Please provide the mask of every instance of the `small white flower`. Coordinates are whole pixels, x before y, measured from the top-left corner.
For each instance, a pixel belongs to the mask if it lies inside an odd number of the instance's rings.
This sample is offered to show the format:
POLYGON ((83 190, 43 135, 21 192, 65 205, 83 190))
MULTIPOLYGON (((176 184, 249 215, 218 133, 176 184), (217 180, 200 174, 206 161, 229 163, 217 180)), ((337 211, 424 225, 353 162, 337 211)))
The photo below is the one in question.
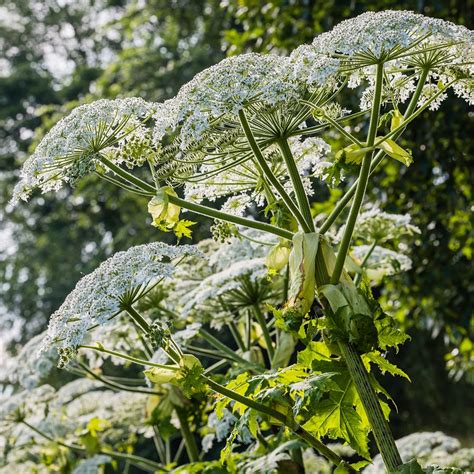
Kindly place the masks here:
MULTIPOLYGON (((376 207, 372 208, 360 213, 354 231, 353 235, 355 239, 360 239, 369 244, 375 241, 379 244, 397 239, 404 236, 410 236, 420 233, 420 229, 411 224, 411 216, 408 214, 393 214, 384 212, 376 207)), ((344 226, 338 231, 338 240, 340 240, 344 231, 344 226)))
POLYGON ((18 383, 27 390, 31 390, 36 387, 47 378, 51 371, 57 365, 57 352, 52 348, 46 351, 40 353, 39 349, 46 334, 41 333, 30 340, 21 350, 18 355, 9 362, 8 377, 11 383, 18 383))
POLYGON ((48 350, 51 346, 60 349, 73 349, 80 344, 89 329, 94 326, 106 324, 122 310, 122 304, 125 300, 130 304, 136 301, 148 287, 163 278, 171 277, 174 273, 175 265, 170 260, 189 255, 196 255, 200 253, 195 246, 171 246, 158 242, 133 247, 124 252, 118 252, 104 262, 95 270, 81 279, 77 284, 75 288, 67 297, 63 304, 51 317, 46 337, 43 343, 42 350, 48 350))
MULTIPOLYGON (((16 203, 20 199, 27 200, 33 189, 38 188, 43 192, 56 191, 62 187, 64 183, 73 183, 78 179, 96 169, 97 159, 97 153, 114 145, 122 146, 130 142, 125 137, 124 132, 132 123, 136 127, 154 112, 155 105, 138 98, 127 98, 111 100, 102 99, 76 108, 67 116, 58 122, 43 138, 33 154, 25 162, 20 173, 20 180, 14 190, 12 202, 16 203)), ((144 133, 139 127, 137 132, 132 137, 136 140, 139 133, 144 133)), ((124 160, 123 155, 120 160, 124 160)))
POLYGON ((71 474, 96 474, 99 472, 99 468, 112 461, 112 459, 110 456, 104 455, 99 454, 87 459, 81 461, 77 464, 71 474))
MULTIPOLYGON (((384 101, 388 99, 404 102, 414 89, 413 78, 404 78, 401 70, 414 68, 418 70, 429 64, 431 73, 444 76, 446 84, 455 78, 459 80, 453 87, 457 95, 472 103, 473 99, 472 73, 474 72, 473 59, 473 33, 466 28, 440 19, 431 18, 408 11, 388 11, 368 12, 340 23, 331 30, 316 37, 311 45, 300 46, 290 56, 293 69, 293 77, 309 86, 314 85, 337 84, 340 76, 348 76, 348 87, 353 88, 367 81, 370 87, 364 91, 361 103, 361 109, 369 108, 372 103, 374 75, 374 66, 381 60, 385 62, 386 83, 384 101), (437 53, 430 55, 430 50, 438 48, 437 53)), ((438 100, 432 108, 436 109, 439 104, 438 100)))
MULTIPOLYGON (((390 276, 412 269, 412 262, 410 258, 405 255, 380 246, 375 246, 364 266, 368 276, 372 280, 379 281, 385 276, 390 276)), ((357 263, 361 263, 369 251, 370 247, 369 245, 362 245, 358 246, 354 246, 351 251, 351 256, 355 259, 357 263)))
POLYGON ((164 103, 157 111, 155 115, 155 128, 154 139, 160 143, 165 134, 180 128, 181 147, 185 148, 194 141, 199 141, 212 126, 213 122, 226 115, 233 116, 235 121, 237 115, 240 110, 252 104, 258 104, 268 106, 275 106, 294 100, 298 97, 298 87, 288 76, 289 67, 288 58, 279 56, 251 53, 228 58, 196 75, 191 81, 183 86, 176 97, 164 103))

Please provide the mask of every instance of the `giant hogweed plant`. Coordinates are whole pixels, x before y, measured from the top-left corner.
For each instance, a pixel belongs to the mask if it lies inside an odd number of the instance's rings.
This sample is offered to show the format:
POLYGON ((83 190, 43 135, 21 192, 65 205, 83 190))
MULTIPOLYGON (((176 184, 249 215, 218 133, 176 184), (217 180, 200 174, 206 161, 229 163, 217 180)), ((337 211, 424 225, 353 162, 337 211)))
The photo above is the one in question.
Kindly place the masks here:
POLYGON ((34 190, 55 191, 92 173, 124 190, 148 198, 152 225, 181 239, 192 237, 193 213, 213 218, 213 239, 194 246, 150 243, 114 255, 81 281, 52 317, 46 334, 21 353, 13 377, 29 389, 2 403, 0 411, 9 442, 21 440, 17 462, 24 462, 21 449, 43 438, 58 451, 47 462, 66 471, 79 459, 75 472, 109 463, 114 467, 133 465, 148 472, 275 472, 296 467, 302 471, 311 451, 333 465, 336 472, 358 472, 371 461, 370 432, 388 472, 424 472, 416 460, 402 460, 387 422, 393 401, 375 377, 372 368, 407 378, 406 374, 385 358, 386 352, 408 340, 372 295, 371 287, 382 278, 410 268, 410 259, 397 250, 399 242, 419 231, 406 216, 390 215, 363 201, 371 175, 392 158, 409 167, 414 157, 397 142, 424 110, 435 111, 450 92, 473 103, 473 34, 463 27, 408 12, 367 13, 345 22, 286 56, 251 54, 231 57, 195 76, 175 97, 163 103, 150 103, 138 98, 102 100, 79 107, 53 127, 23 166, 13 201, 27 200, 34 190), (310 202, 317 179, 334 188, 342 178, 353 183, 328 214, 314 215, 310 202), (59 366, 78 376, 68 395, 42 384, 58 353, 59 366), (148 453, 139 438, 125 441, 116 432, 152 439, 157 453, 144 457, 132 454, 134 447, 148 453), (360 111, 347 111, 342 100, 349 93, 360 95, 360 111), (88 417, 71 415, 79 398, 92 405, 88 417), (350 455, 326 442, 340 440, 352 448, 350 455), (346 142, 340 150, 329 144, 336 133, 346 142), (213 446, 225 441, 219 459, 213 446))

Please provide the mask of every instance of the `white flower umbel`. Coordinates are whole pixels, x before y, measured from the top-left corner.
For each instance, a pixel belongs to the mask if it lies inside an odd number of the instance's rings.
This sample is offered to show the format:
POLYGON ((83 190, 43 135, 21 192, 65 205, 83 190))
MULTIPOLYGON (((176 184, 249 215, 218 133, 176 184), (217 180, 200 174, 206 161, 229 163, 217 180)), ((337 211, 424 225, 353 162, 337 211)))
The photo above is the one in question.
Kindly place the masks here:
MULTIPOLYGON (((366 262, 364 267, 369 278, 376 281, 380 281, 385 276, 390 276, 402 272, 410 270, 412 267, 412 261, 408 256, 380 246, 375 246, 371 252, 369 257, 366 262)), ((369 245, 362 245, 356 246, 351 250, 351 255, 357 263, 361 263, 371 248, 369 245)))
POLYGON ((200 254, 195 246, 171 246, 158 242, 148 244, 133 247, 124 252, 118 252, 104 262, 94 271, 81 279, 60 308, 52 315, 43 345, 43 350, 47 350, 53 346, 59 349, 73 350, 76 346, 80 344, 88 330, 94 326, 105 324, 122 310, 123 305, 130 305, 137 301, 151 286, 162 279, 173 275, 175 266, 172 260, 186 256, 200 254))
POLYGON ((50 385, 44 385, 29 391, 24 390, 13 395, 2 395, 0 398, 0 431, 21 422, 27 416, 34 416, 43 411, 47 403, 53 398, 55 391, 50 385))
POLYGON ((57 352, 52 348, 40 353, 39 351, 46 333, 41 333, 33 338, 24 346, 16 357, 7 362, 8 368, 7 367, 9 381, 12 383, 17 383, 27 390, 31 390, 36 387, 48 377, 50 373, 57 363, 57 352))
POLYGON ((215 271, 219 272, 227 269, 237 262, 250 260, 254 259, 265 258, 268 253, 270 248, 277 243, 274 237, 264 232, 252 229, 244 229, 240 227, 238 229, 239 235, 231 238, 226 243, 222 244, 209 255, 209 263, 215 271))
POLYGON ((112 460, 111 456, 104 455, 98 454, 100 455, 95 455, 90 458, 81 461, 77 464, 71 474, 96 474, 102 471, 99 469, 106 464, 111 462, 112 460))
POLYGON ((72 184, 83 176, 95 170, 98 163, 98 153, 106 149, 110 153, 113 146, 119 154, 117 160, 130 166, 133 158, 130 153, 131 148, 145 139, 144 131, 139 125, 153 114, 156 105, 137 98, 110 100, 103 99, 76 108, 66 117, 61 120, 47 133, 31 156, 24 164, 20 173, 20 180, 15 188, 12 201, 16 202, 20 199, 27 200, 33 189, 38 188, 43 192, 56 191, 66 183, 72 184))
MULTIPOLYGON (((189 177, 184 180, 186 199, 195 202, 201 202, 205 200, 213 201, 224 196, 230 196, 221 208, 222 211, 232 215, 243 216, 250 207, 254 205, 262 207, 266 203, 268 187, 275 193, 275 189, 268 183, 266 189, 262 184, 262 174, 251 159, 239 164, 223 168, 223 163, 231 163, 235 158, 229 149, 229 153, 214 157, 208 156, 204 158, 204 163, 196 168, 195 177, 189 177)), ((313 195, 311 178, 326 179, 327 175, 326 170, 333 165, 325 158, 332 149, 322 138, 310 137, 303 140, 296 137, 290 137, 289 142, 298 170, 303 178, 303 183, 308 194, 313 195)), ((262 152, 273 173, 291 194, 292 186, 280 151, 275 145, 271 145, 262 152)))
POLYGON ((228 115, 235 117, 241 109, 257 104, 271 107, 289 102, 298 98, 298 87, 288 77, 289 64, 287 58, 279 56, 251 53, 228 58, 196 75, 191 81, 183 86, 175 98, 167 102, 160 107, 155 115, 155 140, 160 142, 167 132, 172 132, 179 127, 182 146, 184 148, 193 141, 198 141, 212 126, 214 122, 228 115))
MULTIPOLYGON (((360 213, 354 230, 353 237, 361 240, 369 244, 376 242, 379 244, 406 236, 412 236, 421 232, 419 228, 411 224, 411 216, 408 214, 394 214, 383 212, 379 208, 375 207, 360 213)), ((344 227, 339 230, 338 241, 343 236, 344 227)))
MULTIPOLYGON (((414 88, 412 77, 417 76, 420 70, 426 67, 431 71, 428 82, 434 79, 436 84, 440 81, 447 83, 455 78, 459 80, 453 88, 456 94, 472 104, 473 98, 472 76, 473 70, 473 33, 466 28, 440 19, 431 18, 408 11, 386 11, 380 12, 368 12, 340 23, 330 31, 317 36, 311 45, 300 46, 291 55, 294 77, 308 85, 336 82, 339 75, 349 77, 348 87, 356 87, 365 79, 372 85, 374 77, 372 67, 380 62, 386 62, 387 88, 396 101, 403 102, 414 88), (391 74, 395 75, 395 81, 390 78, 391 74), (416 71, 412 75, 410 69, 416 71)), ((370 87, 362 101, 362 109, 371 105, 370 87)))
POLYGON ((402 50, 407 51, 416 46, 419 50, 425 45, 444 44, 472 43, 472 33, 466 28, 443 20, 428 17, 408 11, 395 11, 388 10, 380 12, 367 12, 356 17, 340 23, 330 31, 317 36, 312 43, 312 51, 320 54, 341 59, 356 58, 361 65, 370 61, 374 64, 381 59, 389 60, 397 58, 402 50))
POLYGON ((252 259, 235 262, 226 269, 218 272, 204 279, 196 289, 188 295, 188 301, 183 310, 183 314, 187 314, 193 309, 199 306, 207 304, 211 301, 218 301, 218 298, 233 290, 238 289, 241 285, 241 278, 247 278, 252 282, 265 278, 267 271, 264 258, 256 258, 252 259))
POLYGON ((303 184, 309 196, 314 194, 309 178, 313 177, 324 180, 328 177, 327 170, 334 164, 326 159, 331 150, 330 145, 321 138, 317 137, 309 137, 303 140, 295 137, 289 138, 289 145, 295 160, 299 173, 303 178, 303 184))

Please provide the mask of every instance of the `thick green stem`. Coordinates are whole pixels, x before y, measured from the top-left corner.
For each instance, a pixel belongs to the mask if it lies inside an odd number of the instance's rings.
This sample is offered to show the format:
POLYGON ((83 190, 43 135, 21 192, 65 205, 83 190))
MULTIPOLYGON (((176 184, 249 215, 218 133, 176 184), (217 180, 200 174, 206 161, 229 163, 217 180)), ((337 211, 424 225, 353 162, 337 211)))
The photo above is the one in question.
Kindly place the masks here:
POLYGON ((126 305, 128 306, 124 306, 124 308, 138 327, 140 327, 145 334, 147 334, 150 330, 150 326, 146 320, 130 305, 126 305))
POLYGON ((207 377, 203 377, 209 387, 214 391, 224 396, 240 403, 263 414, 267 415, 283 424, 293 431, 298 436, 306 441, 321 454, 337 466, 344 461, 338 455, 328 448, 316 438, 299 425, 288 415, 282 413, 225 387, 207 377))
POLYGON ((175 406, 175 410, 180 424, 180 430, 184 440, 187 453, 190 461, 193 462, 197 462, 199 459, 199 451, 193 434, 190 429, 187 417, 185 411, 180 407, 175 406))
MULTIPOLYGON (((356 191, 339 248, 335 265, 334 270, 331 276, 330 284, 337 284, 342 273, 346 257, 352 238, 353 231, 365 194, 369 177, 373 152, 365 154, 363 158, 356 191)), ((367 147, 372 147, 375 141, 377 131, 382 95, 384 63, 377 64, 375 88, 368 134, 367 147)))
POLYGON ((309 232, 314 232, 315 230, 308 197, 303 185, 296 163, 286 138, 282 138, 277 142, 280 148, 291 180, 292 182, 296 197, 299 207, 304 217, 309 228, 309 232))
POLYGON ((270 361, 271 362, 273 358, 274 354, 274 348, 272 339, 270 335, 266 321, 264 316, 258 304, 253 305, 254 310, 254 314, 257 321, 262 330, 263 336, 265 341, 266 347, 270 361))
POLYGON ((371 384, 370 379, 360 356, 354 347, 350 343, 340 342, 339 347, 355 385, 368 419, 371 425, 374 436, 381 455, 385 464, 386 468, 389 473, 396 472, 397 468, 402 464, 402 460, 387 421, 382 410, 376 394, 371 384))
POLYGON ((267 178, 274 187, 296 219, 304 231, 311 232, 305 219, 296 205, 286 191, 283 186, 273 173, 267 163, 254 137, 247 119, 243 110, 239 110, 239 115, 240 121, 244 132, 258 164, 267 178))
MULTIPOLYGON (((319 231, 322 234, 326 233, 342 211, 352 198, 357 189, 358 181, 357 179, 346 193, 339 201, 333 210, 323 223, 319 231)), ((429 70, 425 68, 421 73, 416 89, 404 114, 405 119, 406 118, 410 117, 415 109, 422 92, 429 70)), ((371 165, 370 174, 371 175, 382 161, 385 155, 384 151, 379 151, 376 155, 371 165)), ((395 140, 400 137, 404 129, 397 132, 392 138, 395 140)))
POLYGON ((198 204, 189 202, 176 196, 169 196, 169 202, 180 206, 181 207, 198 214, 232 223, 238 225, 263 231, 286 239, 290 241, 294 235, 290 232, 270 224, 246 218, 235 216, 198 204))
MULTIPOLYGON (((145 334, 148 334, 150 330, 150 326, 146 320, 130 305, 124 306, 124 308, 130 316, 135 323, 142 329, 145 334)), ((176 352, 172 347, 168 347, 165 349, 163 348, 169 357, 176 363, 180 362, 181 358, 180 354, 176 352)))

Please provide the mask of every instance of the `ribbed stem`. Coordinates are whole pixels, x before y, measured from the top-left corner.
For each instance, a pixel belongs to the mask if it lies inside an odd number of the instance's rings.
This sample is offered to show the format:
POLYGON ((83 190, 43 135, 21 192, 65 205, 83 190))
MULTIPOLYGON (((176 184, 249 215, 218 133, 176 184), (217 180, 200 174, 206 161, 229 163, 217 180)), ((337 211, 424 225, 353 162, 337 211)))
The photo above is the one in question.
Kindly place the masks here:
MULTIPOLYGON (((360 356, 352 345, 346 342, 340 341, 339 346, 342 356, 346 363, 350 375, 353 381, 367 415, 370 424, 378 447, 381 454, 386 465, 388 472, 393 472, 394 467, 401 465, 401 460, 391 432, 388 423, 385 419, 377 396, 370 382, 369 376, 361 359, 360 356)), ((322 250, 320 245, 316 259, 316 285, 318 288, 328 283, 330 278, 329 273, 322 250)))
POLYGON ((307 194, 305 190, 294 158, 288 143, 287 139, 283 138, 277 142, 280 148, 293 186, 298 204, 301 211, 311 232, 315 231, 311 210, 307 194))
POLYGON ((126 305, 128 306, 124 306, 124 308, 130 316, 132 319, 143 331, 146 335, 148 333, 150 329, 150 325, 148 323, 131 305, 126 305))
MULTIPOLYGON (((347 253, 352 239, 352 235, 365 194, 369 177, 373 152, 366 153, 362 161, 357 188, 341 241, 338 252, 334 270, 331 276, 331 284, 337 284, 342 273, 347 253)), ((367 141, 367 147, 372 147, 375 141, 378 125, 382 94, 384 64, 380 62, 377 66, 375 88, 367 141)))
POLYGON ((264 231, 291 241, 293 234, 290 232, 270 224, 254 220, 232 215, 201 205, 194 203, 192 203, 178 197, 169 195, 169 202, 175 204, 192 212, 216 219, 221 220, 246 227, 264 231))
POLYGON ((402 460, 387 421, 382 410, 377 396, 370 382, 369 376, 361 358, 352 344, 340 341, 339 346, 342 355, 346 363, 372 428, 375 439, 386 468, 389 473, 396 472, 397 468, 402 464, 402 460))
POLYGON ((244 132, 258 164, 267 178, 277 191, 290 211, 299 223, 302 228, 305 232, 310 232, 310 229, 305 219, 296 205, 286 191, 283 186, 273 173, 267 163, 254 137, 244 111, 240 109, 239 114, 239 118, 244 132))
POLYGON ((193 462, 197 462, 199 459, 199 451, 193 434, 190 429, 187 417, 185 411, 180 407, 175 406, 175 411, 179 420, 180 426, 180 430, 183 437, 187 453, 190 461, 193 462))

